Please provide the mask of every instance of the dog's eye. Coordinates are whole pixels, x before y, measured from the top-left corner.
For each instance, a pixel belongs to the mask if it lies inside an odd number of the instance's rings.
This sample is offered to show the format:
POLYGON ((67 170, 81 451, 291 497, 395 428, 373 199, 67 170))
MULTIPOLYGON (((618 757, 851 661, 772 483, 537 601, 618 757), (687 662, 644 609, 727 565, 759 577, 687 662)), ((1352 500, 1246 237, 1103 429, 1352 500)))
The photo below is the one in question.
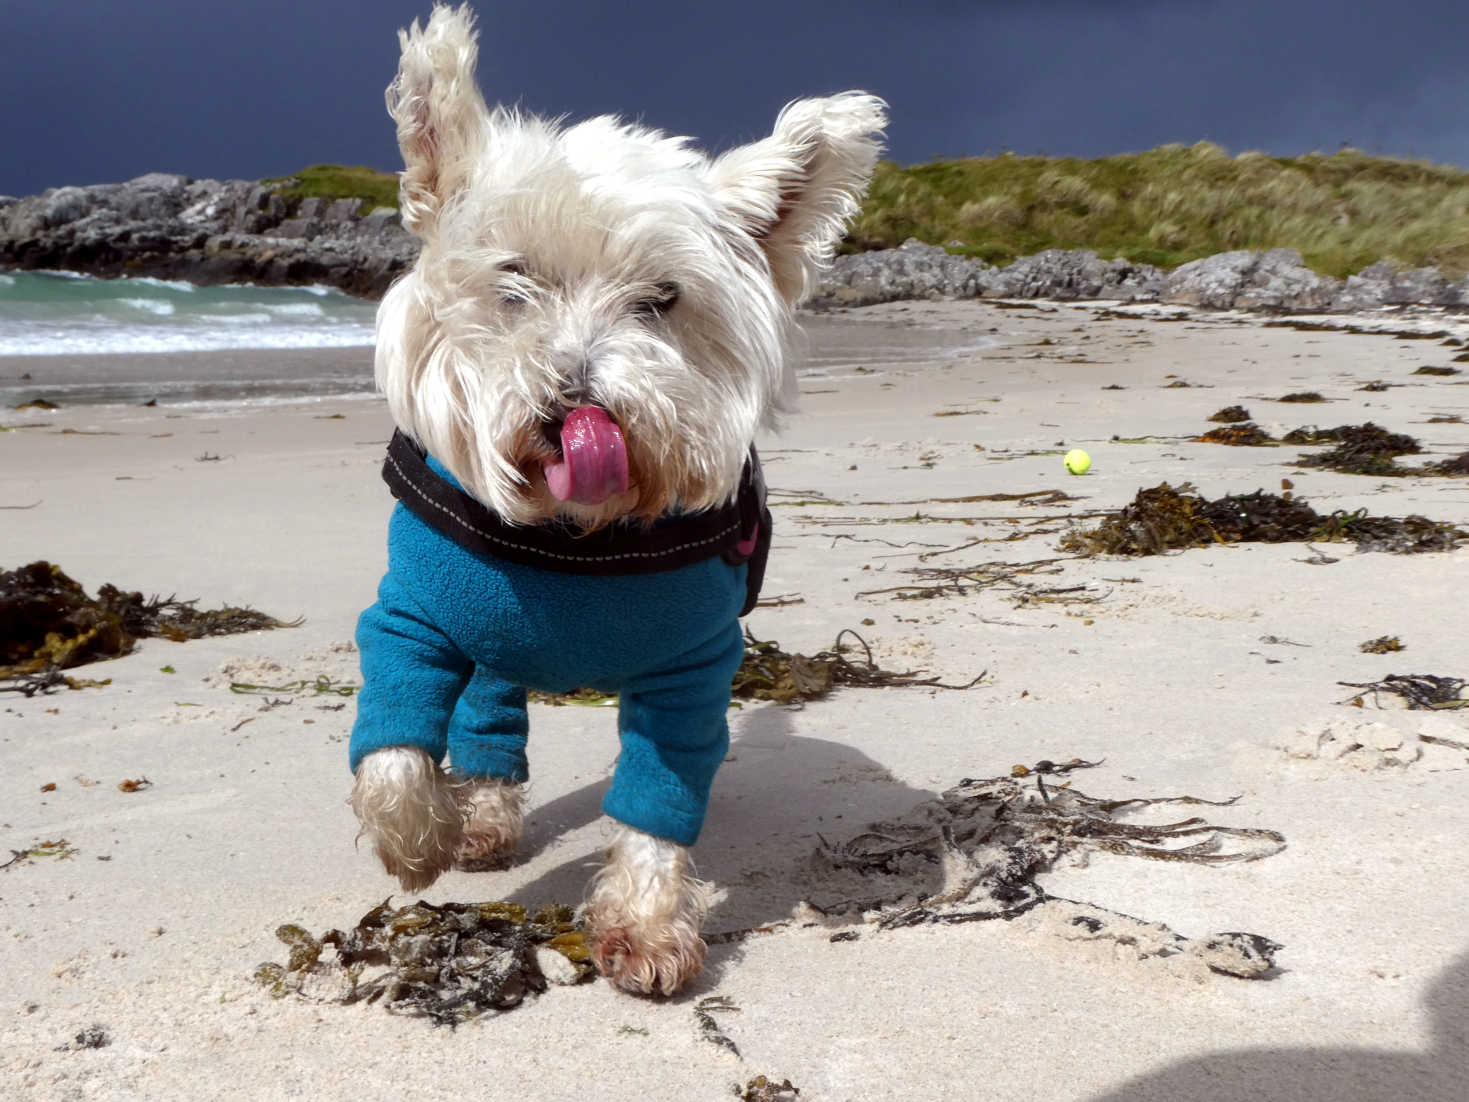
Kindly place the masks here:
POLYGON ((680 288, 676 283, 666 282, 656 285, 655 294, 641 300, 634 304, 634 312, 645 316, 656 317, 662 316, 669 312, 679 300, 680 288))
POLYGON ((512 261, 499 266, 502 275, 510 277, 510 281, 502 282, 500 290, 500 297, 504 305, 511 307, 519 307, 525 305, 527 299, 524 292, 519 285, 519 281, 525 278, 527 274, 525 267, 521 263, 512 261))

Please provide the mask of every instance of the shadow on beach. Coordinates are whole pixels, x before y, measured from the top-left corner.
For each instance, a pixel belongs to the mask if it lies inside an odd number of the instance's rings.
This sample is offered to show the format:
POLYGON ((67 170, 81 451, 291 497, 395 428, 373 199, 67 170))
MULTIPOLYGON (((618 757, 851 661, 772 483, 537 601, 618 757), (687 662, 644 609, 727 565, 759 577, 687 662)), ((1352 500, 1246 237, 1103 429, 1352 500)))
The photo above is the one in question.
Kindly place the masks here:
MULTIPOLYGON (((1427 1051, 1409 1052, 1352 1047, 1311 1047, 1272 1049, 1241 1049, 1192 1058, 1126 1082, 1111 1092, 1093 1097, 1091 1102, 1254 1102, 1269 1100, 1297 1102, 1386 1102, 1405 1099, 1414 1102, 1460 1102, 1469 1096, 1469 955, 1467 951, 1444 970, 1428 988, 1424 1005, 1432 1021, 1432 1045, 1427 1051)), ((1281 1022, 1282 1033, 1289 1030, 1290 1022, 1281 1022)))
MULTIPOLYGON (((794 735, 791 710, 768 705, 732 715, 732 742, 729 754, 716 779, 703 835, 694 850, 699 876, 729 890, 705 924, 708 933, 750 928, 788 919, 794 906, 810 897, 815 873, 811 860, 821 836, 838 842, 862 830, 867 824, 905 811, 937 794, 897 782, 884 765, 843 743, 794 735)), ((601 802, 609 783, 605 778, 529 810, 520 858, 528 860, 567 833, 602 818, 601 802)), ((513 891, 511 900, 534 906, 548 899, 580 900, 600 855, 589 854, 569 860, 513 891)), ((910 891, 922 898, 940 889, 941 871, 936 867, 914 875, 910 891)))

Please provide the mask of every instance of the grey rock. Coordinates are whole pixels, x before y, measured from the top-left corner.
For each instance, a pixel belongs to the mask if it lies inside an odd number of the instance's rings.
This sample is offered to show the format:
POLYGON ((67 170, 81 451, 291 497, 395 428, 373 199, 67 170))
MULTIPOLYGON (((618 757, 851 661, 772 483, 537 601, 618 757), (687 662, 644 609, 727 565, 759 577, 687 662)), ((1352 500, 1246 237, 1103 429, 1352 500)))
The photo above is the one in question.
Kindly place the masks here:
POLYGON ((41 216, 42 225, 48 229, 81 219, 91 212, 91 203, 86 191, 79 187, 68 186, 51 190, 45 193, 41 216))
POLYGON ((1341 288, 1340 281, 1317 274, 1306 267, 1298 251, 1287 249, 1272 249, 1261 253, 1234 303, 1235 309, 1283 311, 1302 313, 1328 312, 1341 288))
POLYGON ((81 271, 101 276, 150 275, 201 282, 326 283, 363 296, 378 297, 417 256, 419 242, 404 230, 394 210, 369 218, 356 217, 361 205, 357 200, 306 199, 293 211, 274 186, 252 181, 193 180, 174 174, 152 173, 124 183, 55 189, 0 205, 0 267, 47 268, 81 271))
POLYGON ((1162 298, 1166 302, 1220 309, 1230 309, 1255 264, 1256 254, 1246 250, 1236 250, 1215 255, 1186 263, 1173 270, 1166 281, 1162 298))
POLYGON ((340 223, 349 221, 358 214, 363 204, 362 200, 354 198, 343 198, 332 201, 321 217, 330 222, 340 223))
POLYGON ((1262 251, 1238 250, 1219 254, 1181 265, 1166 278, 1162 301, 1218 309, 1238 309, 1280 312, 1324 312, 1332 309, 1342 290, 1340 282, 1313 272, 1306 267, 1299 253, 1290 249, 1273 249, 1262 251))
POLYGON ((897 249, 839 256, 820 285, 808 299, 808 305, 819 307, 867 305, 884 302, 923 298, 958 298, 975 297, 981 293, 984 277, 994 269, 980 262, 949 254, 945 249, 909 239, 897 249))
POLYGON ((1353 312, 1377 308, 1383 305, 1386 300, 1396 269, 1387 261, 1379 261, 1355 274, 1347 276, 1332 303, 1331 310, 1339 312, 1353 312))
POLYGON ((322 225, 319 219, 312 217, 299 217, 282 221, 271 231, 272 236, 294 238, 314 238, 320 233, 322 225))
POLYGON ((1402 271, 1395 274, 1384 300, 1387 305, 1400 305, 1420 303, 1436 305, 1457 305, 1460 297, 1459 288, 1434 267, 1402 271))
POLYGON ((1061 300, 1094 299, 1121 299, 1132 301, 1156 299, 1161 292, 1164 280, 1163 273, 1149 265, 1134 264, 1123 258, 1103 262, 1092 250, 1045 250, 1040 253, 1018 259, 998 274, 987 293, 1005 297, 1046 298, 1061 300))

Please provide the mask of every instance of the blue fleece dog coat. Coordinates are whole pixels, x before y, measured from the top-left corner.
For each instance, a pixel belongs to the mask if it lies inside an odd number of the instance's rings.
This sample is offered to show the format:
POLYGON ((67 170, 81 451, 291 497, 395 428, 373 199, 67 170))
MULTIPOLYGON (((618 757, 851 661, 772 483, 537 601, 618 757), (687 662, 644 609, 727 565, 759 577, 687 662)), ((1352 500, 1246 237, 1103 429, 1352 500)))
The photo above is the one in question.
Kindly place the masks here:
MULTIPOLYGON (((644 562, 631 574, 570 573, 528 564, 473 548, 495 545, 467 536, 488 534, 488 521, 463 533, 465 507, 494 518, 462 490, 440 463, 427 459, 436 480, 414 479, 393 488, 400 498, 389 523, 389 564, 375 603, 361 615, 356 633, 364 678, 349 750, 352 771, 372 750, 406 746, 419 747, 463 776, 526 781, 527 687, 557 693, 584 686, 621 695, 618 722, 622 750, 602 810, 627 825, 682 845, 692 845, 699 835, 713 778, 728 749, 727 711, 731 682, 744 654, 738 617, 747 605, 747 563, 730 564, 714 544, 704 558, 668 569, 644 562), (460 498, 457 523, 439 516, 429 497, 450 502, 446 489, 460 498), (424 494, 412 489, 432 482, 424 494)), ((760 501, 761 545, 768 548, 769 515, 760 501)), ((384 474, 393 485, 394 450, 384 474)), ((505 525, 499 533, 525 533, 505 525)))

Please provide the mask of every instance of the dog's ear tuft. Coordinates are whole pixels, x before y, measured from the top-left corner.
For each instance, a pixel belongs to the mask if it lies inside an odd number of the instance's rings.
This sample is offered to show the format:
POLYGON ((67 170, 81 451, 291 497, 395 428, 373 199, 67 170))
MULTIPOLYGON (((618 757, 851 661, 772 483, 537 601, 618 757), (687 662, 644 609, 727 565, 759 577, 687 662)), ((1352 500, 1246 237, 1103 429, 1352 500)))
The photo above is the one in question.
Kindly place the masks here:
POLYGON ((865 93, 853 91, 826 98, 793 101, 781 111, 771 137, 729 151, 710 165, 710 179, 720 199, 765 251, 778 292, 792 304, 804 297, 827 265, 851 218, 856 215, 881 151, 881 136, 887 120, 885 101, 865 93))
POLYGON ((400 208, 404 225, 421 236, 433 234, 441 206, 467 183, 483 146, 488 110, 475 79, 477 49, 473 15, 467 4, 456 8, 437 3, 424 28, 415 21, 408 30, 399 32, 401 59, 397 75, 385 93, 388 111, 397 124, 397 134, 405 165, 400 182, 400 208))

